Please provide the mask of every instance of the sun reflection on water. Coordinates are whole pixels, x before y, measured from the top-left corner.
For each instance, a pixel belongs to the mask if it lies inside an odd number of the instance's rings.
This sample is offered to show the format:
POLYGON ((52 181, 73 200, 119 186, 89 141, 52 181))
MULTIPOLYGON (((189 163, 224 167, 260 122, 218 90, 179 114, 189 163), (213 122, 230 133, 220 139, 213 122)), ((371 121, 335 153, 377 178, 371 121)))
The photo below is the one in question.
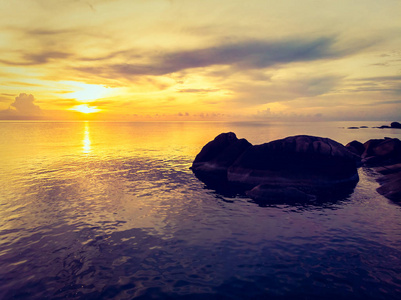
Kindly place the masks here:
POLYGON ((91 152, 91 148, 90 131, 89 122, 87 121, 85 121, 85 125, 84 136, 82 143, 83 143, 83 153, 85 154, 89 154, 91 152))

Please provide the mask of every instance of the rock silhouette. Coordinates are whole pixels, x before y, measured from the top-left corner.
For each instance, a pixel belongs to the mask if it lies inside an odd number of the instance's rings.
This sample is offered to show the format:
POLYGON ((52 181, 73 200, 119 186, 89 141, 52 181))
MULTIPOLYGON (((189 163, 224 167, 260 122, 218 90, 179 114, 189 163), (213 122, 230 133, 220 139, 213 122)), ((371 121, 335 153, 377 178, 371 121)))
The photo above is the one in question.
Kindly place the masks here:
POLYGON ((360 158, 338 142, 327 138, 303 135, 289 137, 260 145, 252 145, 244 139, 238 140, 234 133, 222 133, 204 147, 193 162, 192 169, 196 176, 207 183, 215 183, 230 186, 248 191, 248 195, 254 199, 268 201, 274 199, 281 198, 285 200, 294 199, 304 202, 330 190, 343 191, 347 193, 354 188, 359 179, 357 169, 360 163, 360 158))
POLYGON ((390 126, 392 128, 396 128, 401 129, 401 123, 397 122, 392 122, 390 126))
POLYGON ((388 129, 390 128, 395 129, 393 128, 397 129, 401 129, 401 123, 397 122, 393 122, 389 125, 383 125, 379 127, 376 128, 383 129, 388 129))
POLYGON ((253 145, 244 139, 238 139, 234 133, 230 132, 218 135, 214 140, 207 143, 196 157, 192 165, 192 170, 196 173, 198 177, 201 177, 205 180, 214 180, 223 181, 227 179, 227 170, 242 153, 248 148, 253 145))

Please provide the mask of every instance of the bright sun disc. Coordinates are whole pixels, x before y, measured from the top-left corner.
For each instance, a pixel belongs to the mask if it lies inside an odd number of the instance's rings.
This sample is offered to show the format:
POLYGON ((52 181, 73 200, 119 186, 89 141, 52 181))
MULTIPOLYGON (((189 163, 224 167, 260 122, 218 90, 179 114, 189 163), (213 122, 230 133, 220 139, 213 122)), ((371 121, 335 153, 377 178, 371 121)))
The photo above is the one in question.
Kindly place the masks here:
POLYGON ((72 108, 71 110, 74 110, 83 113, 87 114, 92 113, 94 113, 100 111, 100 110, 95 107, 91 107, 86 104, 81 104, 83 105, 78 105, 72 108))

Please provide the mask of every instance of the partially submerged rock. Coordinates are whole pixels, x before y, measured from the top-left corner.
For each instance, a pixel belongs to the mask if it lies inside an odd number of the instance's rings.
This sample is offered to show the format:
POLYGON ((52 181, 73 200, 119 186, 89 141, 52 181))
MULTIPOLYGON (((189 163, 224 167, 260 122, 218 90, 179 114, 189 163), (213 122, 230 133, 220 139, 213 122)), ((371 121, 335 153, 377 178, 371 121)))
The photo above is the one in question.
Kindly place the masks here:
POLYGON ((296 198, 301 202, 309 201, 312 195, 319 195, 324 190, 353 189, 359 179, 357 169, 360 163, 360 157, 351 152, 343 145, 330 139, 304 135, 290 137, 264 144, 253 146, 244 139, 238 140, 234 133, 223 133, 204 146, 193 162, 192 169, 196 176, 208 184, 225 185, 244 189, 252 199, 265 200, 280 198, 286 200, 296 198))
POLYGON ((394 128, 401 129, 401 123, 397 122, 392 122, 390 126, 392 127, 390 128, 394 128))
POLYGON ((346 145, 350 151, 356 151, 361 154, 363 164, 367 167, 374 168, 375 171, 383 175, 377 179, 381 186, 376 190, 382 195, 394 201, 401 201, 401 141, 396 138, 386 138, 382 139, 373 139, 369 140, 363 144, 363 149, 359 147, 361 143, 354 141, 346 145))
POLYGON ((290 203, 305 203, 316 200, 316 196, 309 194, 298 189, 293 187, 289 187, 285 188, 275 186, 267 185, 259 185, 246 192, 246 195, 251 198, 257 202, 262 202, 262 203, 266 202, 271 203, 283 203, 281 202, 290 203))
POLYGON ((382 139, 372 139, 364 143, 365 150, 361 155, 363 162, 367 165, 387 165, 396 163, 401 161, 401 141, 396 138, 386 138, 382 139))
POLYGON ((356 183, 358 179, 357 167, 358 157, 349 151, 341 144, 330 139, 304 135, 300 135, 278 140, 248 148, 228 169, 228 181, 251 186, 255 186, 261 184, 267 184, 285 187, 296 187, 312 189, 330 188, 347 183, 356 183))
POLYGON ((379 193, 387 198, 397 202, 401 201, 401 163, 396 164, 384 166, 374 168, 374 170, 379 173, 383 175, 377 179, 381 186, 377 190, 379 193))
POLYGON ((196 156, 191 168, 196 175, 202 179, 209 180, 207 179, 223 181, 227 179, 227 170, 242 153, 248 148, 252 146, 246 139, 238 139, 233 132, 219 134, 216 138, 205 145, 197 156, 196 156))
POLYGON ((396 172, 398 173, 387 174, 377 179, 377 180, 381 185, 377 190, 380 194, 391 200, 399 202, 400 200, 401 202, 401 172, 396 172))
POLYGON ((392 122, 389 127, 389 125, 383 125, 379 127, 375 127, 377 128, 382 129, 388 129, 390 128, 395 129, 393 128, 397 129, 401 129, 401 123, 397 122, 392 122))
POLYGON ((375 168, 375 171, 379 173, 384 175, 397 173, 400 172, 401 172, 401 163, 398 163, 398 164, 383 166, 375 168))

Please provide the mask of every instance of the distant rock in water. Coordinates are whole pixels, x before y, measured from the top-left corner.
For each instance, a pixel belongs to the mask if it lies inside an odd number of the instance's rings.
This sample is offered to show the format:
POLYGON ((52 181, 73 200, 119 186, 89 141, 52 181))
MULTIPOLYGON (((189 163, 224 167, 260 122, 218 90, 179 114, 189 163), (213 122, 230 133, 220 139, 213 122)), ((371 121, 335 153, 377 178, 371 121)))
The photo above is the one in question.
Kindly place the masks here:
POLYGON ((390 126, 392 127, 390 128, 396 128, 401 129, 401 123, 397 122, 392 122, 390 126))
POLYGON ((349 126, 351 127, 347 127, 347 129, 364 129, 369 127, 367 126, 359 126, 361 127, 353 126, 349 126))
POLYGON ((260 200, 281 198, 285 200, 296 198, 301 202, 309 200, 323 191, 344 189, 348 192, 354 188, 359 179, 358 177, 357 168, 360 163, 360 157, 350 151, 343 145, 331 139, 304 135, 290 137, 260 145, 253 146, 244 139, 238 140, 234 133, 225 133, 218 136, 212 141, 205 145, 194 161, 192 167, 193 172, 202 180, 211 182, 223 179, 229 185, 243 188, 251 198, 260 200))
POLYGON ((401 123, 397 122, 392 122, 389 127, 389 125, 383 125, 379 127, 376 127, 380 129, 385 129, 392 128, 401 129, 401 123))

